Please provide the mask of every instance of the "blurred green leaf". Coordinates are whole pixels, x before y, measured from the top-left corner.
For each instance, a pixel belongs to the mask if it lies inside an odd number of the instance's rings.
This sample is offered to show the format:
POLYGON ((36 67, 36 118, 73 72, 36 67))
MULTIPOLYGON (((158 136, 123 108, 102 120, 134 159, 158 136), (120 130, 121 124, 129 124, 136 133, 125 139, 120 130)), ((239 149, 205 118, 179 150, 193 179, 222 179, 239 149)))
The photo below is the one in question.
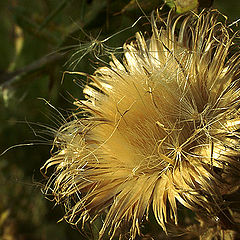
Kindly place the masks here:
POLYGON ((57 6, 46 18, 39 27, 38 30, 39 31, 40 31, 54 18, 57 14, 61 14, 60 13, 67 5, 68 4, 72 1, 69 0, 62 0, 57 6))
POLYGON ((199 4, 198 0, 165 0, 165 2, 170 8, 174 8, 175 9, 177 13, 183 13, 188 11, 195 10, 198 8, 199 4))

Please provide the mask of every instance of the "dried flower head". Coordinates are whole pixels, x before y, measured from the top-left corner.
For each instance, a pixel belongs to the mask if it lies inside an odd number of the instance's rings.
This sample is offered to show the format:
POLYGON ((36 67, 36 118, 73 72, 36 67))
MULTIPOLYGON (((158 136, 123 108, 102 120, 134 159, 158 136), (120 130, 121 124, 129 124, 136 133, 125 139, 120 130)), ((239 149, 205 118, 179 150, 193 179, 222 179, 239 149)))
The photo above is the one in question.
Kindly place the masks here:
POLYGON ((45 188, 51 190, 56 202, 65 204, 67 210, 65 217, 71 223, 85 222, 101 214, 105 215, 99 239, 109 226, 111 237, 124 221, 130 223, 130 235, 133 239, 140 234, 140 222, 147 217, 151 207, 157 221, 166 232, 166 222, 178 223, 178 207, 179 203, 199 214, 216 220, 225 228, 230 228, 231 216, 223 199, 223 195, 234 192, 239 187, 240 166, 239 127, 240 123, 239 100, 239 88, 240 64, 239 53, 230 54, 234 45, 234 40, 225 24, 218 21, 218 12, 213 11, 204 11, 199 15, 187 15, 174 18, 170 12, 166 25, 158 15, 152 21, 152 38, 146 41, 141 33, 137 33, 135 41, 124 45, 124 59, 122 63, 113 56, 109 66, 99 68, 90 78, 92 82, 85 87, 84 92, 87 100, 74 102, 82 111, 84 117, 75 119, 62 126, 57 133, 54 144, 59 150, 45 163, 45 169, 55 165, 55 171, 45 188))

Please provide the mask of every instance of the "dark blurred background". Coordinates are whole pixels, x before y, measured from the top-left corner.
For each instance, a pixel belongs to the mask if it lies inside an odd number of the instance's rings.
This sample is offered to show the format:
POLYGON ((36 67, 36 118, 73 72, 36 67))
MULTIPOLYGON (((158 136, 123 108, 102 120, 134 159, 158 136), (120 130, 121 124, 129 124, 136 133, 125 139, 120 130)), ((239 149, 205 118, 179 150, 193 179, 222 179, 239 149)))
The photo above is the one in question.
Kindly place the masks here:
MULTIPOLYGON (((74 239, 96 239, 97 233, 88 236, 73 229, 63 221, 58 223, 63 215, 62 207, 55 207, 53 202, 47 201, 41 191, 45 181, 39 169, 50 156, 51 143, 54 136, 53 132, 60 126, 63 121, 59 112, 67 118, 75 108, 72 103, 75 98, 82 98, 82 86, 87 79, 78 75, 63 74, 64 71, 77 71, 91 73, 98 67, 109 61, 108 53, 113 53, 121 57, 122 49, 120 48, 125 41, 130 41, 136 31, 148 31, 149 23, 146 17, 139 19, 142 15, 150 16, 152 10, 162 6, 162 14, 166 16, 169 6, 163 6, 163 1, 159 0, 119 0, 40 0, 36 1, 22 0, 0 1, 0 124, 0 239, 7 240, 13 240, 37 239, 41 240, 74 239)), ((212 5, 228 17, 230 24, 240 18, 240 2, 235 0, 217 0, 213 3, 206 0, 199 3, 201 7, 212 5)))

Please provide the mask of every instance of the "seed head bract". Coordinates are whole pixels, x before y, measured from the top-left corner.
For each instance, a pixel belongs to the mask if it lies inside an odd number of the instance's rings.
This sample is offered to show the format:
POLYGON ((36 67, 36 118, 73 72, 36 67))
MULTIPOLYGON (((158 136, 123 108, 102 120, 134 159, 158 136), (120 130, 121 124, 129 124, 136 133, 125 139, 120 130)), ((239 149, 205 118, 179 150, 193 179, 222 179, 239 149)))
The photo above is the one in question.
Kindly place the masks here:
POLYGON ((232 220, 223 196, 234 192, 239 188, 240 165, 239 157, 240 153, 239 136, 240 117, 239 108, 240 93, 239 89, 240 59, 234 44, 236 37, 224 23, 219 22, 219 13, 213 9, 197 15, 192 13, 175 17, 170 13, 166 23, 156 14, 151 18, 152 36, 146 40, 140 32, 136 34, 135 40, 124 45, 124 57, 122 62, 114 56, 108 66, 98 68, 94 74, 90 76, 91 82, 84 87, 85 100, 76 100, 75 105, 84 117, 75 118, 60 128, 55 137, 54 145, 59 150, 44 164, 45 171, 54 166, 54 171, 46 186, 46 194, 50 191, 57 203, 62 203, 66 208, 65 219, 74 224, 83 224, 102 214, 103 222, 99 235, 100 240, 107 229, 112 237, 124 222, 129 224, 129 233, 132 239, 141 234, 141 222, 147 218, 151 208, 159 225, 167 232, 166 223, 178 224, 178 205, 182 205, 207 219, 217 219, 220 225, 227 228, 226 219, 232 220))

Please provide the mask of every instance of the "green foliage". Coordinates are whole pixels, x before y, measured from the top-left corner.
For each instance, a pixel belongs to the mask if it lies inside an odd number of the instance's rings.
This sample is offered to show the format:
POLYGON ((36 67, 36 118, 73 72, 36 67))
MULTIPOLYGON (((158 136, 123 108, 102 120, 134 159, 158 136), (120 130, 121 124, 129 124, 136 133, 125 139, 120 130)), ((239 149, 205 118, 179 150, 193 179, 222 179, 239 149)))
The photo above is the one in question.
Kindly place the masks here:
POLYGON ((183 13, 188 11, 195 10, 198 8, 199 4, 200 3, 196 0, 166 0, 166 4, 170 6, 168 7, 175 8, 177 13, 183 13))
MULTIPOLYGON (((82 88, 78 87, 86 80, 78 77, 66 74, 62 82, 62 72, 72 70, 92 73, 97 66, 109 61, 105 53, 112 53, 121 55, 121 45, 133 36, 135 32, 149 30, 148 18, 153 10, 163 6, 164 1, 134 0, 80 0, 47 0, 31 1, 27 0, 15 1, 0 1, 0 50, 1 54, 0 63, 0 149, 0 239, 37 239, 41 240, 50 239, 96 239, 98 222, 89 237, 71 229, 69 225, 62 223, 57 224, 63 213, 60 208, 53 208, 53 204, 45 200, 40 192, 43 179, 39 171, 45 160, 49 158, 50 146, 53 136, 53 130, 58 128, 63 120, 56 111, 38 98, 43 98, 62 112, 66 118, 74 108, 72 104, 73 97, 82 98, 82 88), (138 17, 146 15, 142 19, 138 17)), ((232 21, 238 20, 240 7, 238 1, 227 1, 216 0, 214 7, 219 7, 221 11, 229 16, 232 21)), ((165 6, 162 11, 170 10, 165 6)))

